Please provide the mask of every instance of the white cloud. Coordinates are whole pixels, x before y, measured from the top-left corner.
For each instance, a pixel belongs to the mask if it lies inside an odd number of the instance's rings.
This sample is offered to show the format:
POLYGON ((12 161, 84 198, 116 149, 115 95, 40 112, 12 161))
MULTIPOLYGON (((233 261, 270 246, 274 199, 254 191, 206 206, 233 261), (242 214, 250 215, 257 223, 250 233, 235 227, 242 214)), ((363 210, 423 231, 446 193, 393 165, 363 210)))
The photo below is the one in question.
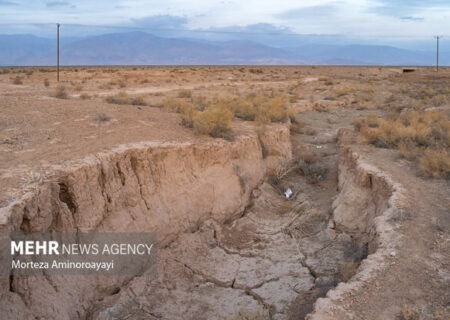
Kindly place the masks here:
MULTIPOLYGON (((450 29, 450 21, 445 17, 450 15, 450 4, 449 0, 411 1, 395 0, 391 1, 383 0, 304 0, 300 1, 282 0, 222 0, 218 1, 204 0, 173 0, 157 1, 131 0, 113 1, 99 0, 95 1, 85 0, 74 1, 70 0, 25 1, 17 0, 0 1, 0 18, 3 24, 32 23, 50 23, 100 25, 132 25, 140 19, 150 19, 153 27, 158 25, 158 20, 148 18, 153 16, 168 17, 169 20, 159 20, 162 25, 172 23, 172 27, 198 29, 221 28, 235 26, 244 26, 262 23, 271 24, 275 26, 289 28, 299 33, 310 34, 340 34, 358 36, 379 36, 396 35, 408 37, 427 37, 450 29), (169 19, 174 16, 183 20, 169 19), (51 11, 47 6, 51 4, 51 11)), ((0 26, 0 34, 9 27, 0 26)))

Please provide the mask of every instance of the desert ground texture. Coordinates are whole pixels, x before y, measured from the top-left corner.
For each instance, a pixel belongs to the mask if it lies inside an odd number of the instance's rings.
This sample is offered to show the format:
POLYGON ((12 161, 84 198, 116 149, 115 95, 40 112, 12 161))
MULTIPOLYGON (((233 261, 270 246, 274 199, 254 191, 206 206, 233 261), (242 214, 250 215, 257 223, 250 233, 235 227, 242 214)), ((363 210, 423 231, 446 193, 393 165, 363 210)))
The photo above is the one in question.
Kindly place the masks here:
POLYGON ((297 66, 99 66, 62 67, 58 83, 53 67, 0 67, 0 227, 1 231, 158 232, 158 273, 135 277, 11 276, 1 278, 0 319, 401 319, 450 319, 450 68, 433 68, 297 66))

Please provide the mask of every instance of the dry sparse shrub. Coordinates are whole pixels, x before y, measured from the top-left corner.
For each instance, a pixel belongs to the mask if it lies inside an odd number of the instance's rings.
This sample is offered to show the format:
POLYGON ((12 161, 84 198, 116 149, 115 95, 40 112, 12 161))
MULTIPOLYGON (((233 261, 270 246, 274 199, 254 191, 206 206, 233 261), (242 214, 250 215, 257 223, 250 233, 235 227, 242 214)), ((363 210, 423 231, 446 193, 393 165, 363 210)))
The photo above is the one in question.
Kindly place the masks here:
POLYGON ((270 169, 269 171, 268 178, 268 182, 277 190, 282 194, 283 193, 281 189, 279 188, 282 180, 283 179, 290 173, 296 170, 297 168, 297 163, 294 161, 290 161, 286 160, 286 161, 281 162, 278 166, 270 169))
POLYGON ((176 112, 180 113, 188 104, 188 101, 184 99, 176 98, 171 98, 164 101, 163 106, 163 108, 167 111, 176 112))
POLYGON ((148 105, 147 104, 145 100, 142 96, 137 96, 131 97, 125 92, 119 92, 118 94, 111 96, 106 97, 105 100, 107 103, 116 104, 126 104, 142 106, 148 105))
POLYGON ((49 87, 50 84, 48 79, 44 79, 44 85, 45 87, 49 87))
POLYGON ((319 103, 315 103, 313 106, 313 110, 319 112, 325 112, 329 111, 327 107, 319 103))
POLYGON ((75 86, 74 90, 78 92, 83 90, 83 87, 80 85, 76 85, 78 86, 75 86))
POLYGON ((449 99, 448 95, 441 94, 434 96, 431 100, 431 104, 436 107, 443 105, 449 101, 449 99))
POLYGON ((55 91, 55 92, 54 96, 59 99, 68 99, 68 95, 64 86, 58 86, 55 91))
POLYGON ((146 106, 147 104, 144 99, 143 96, 138 96, 136 97, 131 97, 130 100, 130 104, 140 106, 146 106))
POLYGON ((258 68, 259 69, 250 68, 249 71, 250 73, 257 74, 263 74, 263 70, 258 68))
POLYGON ((102 122, 106 122, 110 120, 111 118, 106 114, 102 112, 100 113, 99 113, 95 119, 95 121, 102 122))
POLYGON ((193 106, 189 105, 190 106, 185 106, 181 111, 182 118, 181 125, 182 125, 189 128, 193 128, 194 124, 194 118, 195 116, 198 112, 193 106))
POLYGON ((14 79, 13 77, 13 84, 17 85, 21 85, 23 84, 22 77, 18 76, 17 75, 14 79))
POLYGON ((80 95, 80 98, 83 100, 87 100, 91 98, 88 94, 84 93, 80 95))
POLYGON ((238 99, 234 102, 235 112, 235 116, 244 120, 254 121, 257 115, 258 111, 257 109, 252 102, 248 99, 238 99))
POLYGON ((258 113, 256 119, 262 123, 275 122, 284 122, 288 119, 290 114, 288 108, 287 110, 287 105, 286 98, 282 96, 277 96, 261 104, 258 108, 258 113))
POLYGON ((205 97, 201 96, 197 96, 193 98, 192 99, 192 103, 195 108, 200 111, 204 111, 208 105, 208 102, 205 97))
POLYGON ((433 111, 421 112, 409 111, 399 115, 390 115, 387 120, 381 119, 375 115, 371 115, 363 119, 354 119, 354 125, 356 130, 365 138, 367 142, 373 144, 378 147, 393 148, 397 148, 405 158, 412 160, 419 160, 419 168, 427 175, 434 178, 450 178, 450 158, 449 154, 450 140, 450 121, 445 113, 433 111))
POLYGON ((178 94, 178 98, 191 98, 192 96, 192 91, 190 90, 181 90, 178 94))
POLYGON ((106 97, 105 100, 107 103, 116 104, 128 104, 129 100, 129 99, 128 95, 124 92, 119 92, 118 94, 106 97))
POLYGON ((425 173, 429 176, 435 178, 443 178, 450 179, 450 156, 448 151, 444 149, 427 149, 424 153, 420 158, 419 163, 419 168, 425 173))
POLYGON ((289 98, 289 102, 291 103, 294 103, 298 101, 299 100, 299 96, 295 94, 293 96, 292 94, 289 98))
POLYGON ((354 88, 349 87, 345 87, 343 88, 338 90, 337 89, 335 93, 337 97, 340 97, 348 95, 356 92, 356 89, 354 88))
POLYGON ((217 105, 206 109, 205 111, 196 113, 193 117, 193 127, 196 132, 200 134, 205 134, 209 135, 213 137, 226 137, 230 130, 233 117, 233 113, 224 105, 217 105))

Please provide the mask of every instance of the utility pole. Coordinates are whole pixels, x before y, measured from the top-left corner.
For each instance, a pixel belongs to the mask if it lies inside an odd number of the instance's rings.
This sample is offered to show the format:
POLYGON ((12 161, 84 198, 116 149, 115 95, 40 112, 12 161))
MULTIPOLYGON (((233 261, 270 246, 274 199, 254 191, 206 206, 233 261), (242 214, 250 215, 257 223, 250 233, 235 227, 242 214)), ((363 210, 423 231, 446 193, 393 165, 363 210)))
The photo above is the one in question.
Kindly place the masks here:
POLYGON ((59 82, 59 33, 60 25, 61 24, 57 23, 57 82, 59 82))
POLYGON ((439 70, 439 40, 444 36, 435 36, 435 38, 437 41, 436 59, 436 72, 440 71, 439 70))

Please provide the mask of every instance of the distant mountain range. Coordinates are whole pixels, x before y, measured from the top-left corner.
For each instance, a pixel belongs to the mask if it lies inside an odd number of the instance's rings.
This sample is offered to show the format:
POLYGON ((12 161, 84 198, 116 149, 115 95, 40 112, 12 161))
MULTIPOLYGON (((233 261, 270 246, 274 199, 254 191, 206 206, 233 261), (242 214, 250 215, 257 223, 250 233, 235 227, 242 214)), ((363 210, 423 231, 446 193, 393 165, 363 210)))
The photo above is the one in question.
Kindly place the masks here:
MULTIPOLYGON (((406 50, 390 46, 350 45, 343 46, 320 44, 310 44, 297 47, 276 48, 250 41, 244 40, 221 42, 175 38, 164 38, 141 32, 107 34, 79 39, 61 39, 60 59, 61 65, 242 65, 293 65, 297 64, 336 65, 433 65, 435 61, 435 53, 431 52, 406 50)), ((56 47, 56 41, 52 39, 42 38, 30 35, 0 35, 0 66, 25 65, 55 65, 56 47)), ((442 65, 450 65, 450 52, 442 52, 440 58, 442 65)))

